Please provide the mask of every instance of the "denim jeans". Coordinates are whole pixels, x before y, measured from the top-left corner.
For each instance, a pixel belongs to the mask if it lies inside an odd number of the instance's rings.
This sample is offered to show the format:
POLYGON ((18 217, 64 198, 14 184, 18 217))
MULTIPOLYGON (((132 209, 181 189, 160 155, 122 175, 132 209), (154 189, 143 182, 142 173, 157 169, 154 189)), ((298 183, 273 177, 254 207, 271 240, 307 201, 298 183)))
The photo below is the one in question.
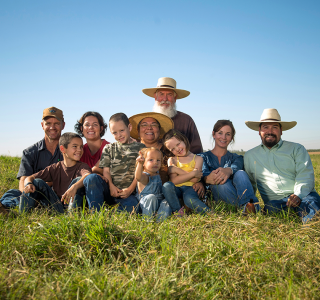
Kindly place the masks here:
MULTIPOLYGON (((316 192, 312 192, 302 199, 300 205, 297 207, 290 207, 293 211, 298 213, 298 214, 302 219, 302 223, 306 223, 312 219, 316 213, 316 212, 320 210, 320 197, 316 192)), ((282 211, 288 211, 289 207, 286 204, 288 200, 289 196, 280 200, 272 200, 265 204, 265 208, 264 206, 265 211, 271 214, 278 213, 282 211)))
POLYGON ((6 207, 7 208, 13 208, 17 206, 19 206, 20 198, 20 197, 22 194, 20 190, 18 189, 10 189, 4 194, 0 200, 0 203, 6 207))
POLYGON ((157 213, 157 219, 156 217, 157 222, 158 222, 162 221, 170 216, 172 212, 170 206, 166 200, 159 200, 158 197, 152 194, 148 194, 150 195, 143 196, 140 200, 140 208, 142 212, 142 214, 148 216, 146 217, 151 217, 155 215, 156 211, 157 213))
POLYGON ((45 207, 56 211, 60 213, 64 213, 64 207, 61 201, 51 187, 47 185, 47 183, 41 179, 38 178, 33 181, 33 185, 35 186, 35 193, 23 193, 20 198, 20 202, 19 209, 20 213, 29 211, 36 207, 38 203, 45 207))
MULTIPOLYGON (((212 192, 215 201, 220 200, 232 205, 245 209, 246 204, 252 199, 254 204, 259 202, 254 193, 254 191, 248 176, 246 172, 242 170, 238 170, 233 176, 231 180, 230 177, 224 184, 220 185, 209 185, 209 187, 212 192)), ((255 204, 256 211, 260 210, 259 204, 255 204)))
MULTIPOLYGON (((127 198, 124 199, 120 198, 115 198, 110 195, 110 191, 109 186, 99 175, 93 173, 87 176, 86 177, 83 182, 86 192, 86 196, 90 210, 92 208, 99 211, 103 205, 105 201, 110 205, 113 204, 119 204, 118 211, 122 211, 125 210, 129 212, 133 211, 137 212, 138 208, 138 202, 135 196, 131 195, 127 198)), ((82 205, 82 203, 77 203, 73 206, 78 206, 82 205)))
POLYGON ((178 197, 182 197, 185 205, 191 209, 192 209, 198 213, 203 213, 208 212, 210 211, 209 207, 204 204, 198 197, 198 196, 197 192, 195 192, 192 186, 185 186, 177 187, 171 182, 166 182, 163 186, 163 187, 162 191, 165 198, 169 204, 172 210, 172 212, 174 212, 178 211, 181 207, 178 197))

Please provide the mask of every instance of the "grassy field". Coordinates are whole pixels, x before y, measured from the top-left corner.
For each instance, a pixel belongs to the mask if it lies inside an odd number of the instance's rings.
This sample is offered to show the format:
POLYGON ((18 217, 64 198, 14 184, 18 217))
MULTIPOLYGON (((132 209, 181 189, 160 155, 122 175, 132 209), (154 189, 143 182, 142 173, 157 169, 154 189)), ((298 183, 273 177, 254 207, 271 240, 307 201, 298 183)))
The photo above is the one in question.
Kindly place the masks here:
MULTIPOLYGON (((221 204, 212 216, 202 216, 192 215, 178 219, 172 218, 160 224, 145 221, 141 217, 119 214, 109 211, 88 215, 82 213, 62 216, 49 215, 43 211, 8 219, 0 215, 0 299, 320 299, 320 220, 313 220, 308 226, 302 225, 299 219, 293 215, 268 216, 258 215, 246 218, 221 204)), ((9 188, 17 188, 18 183, 15 179, 19 164, 19 158, 0 157, 0 196, 9 188)), ((316 190, 320 191, 320 155, 311 155, 316 174, 316 190)))

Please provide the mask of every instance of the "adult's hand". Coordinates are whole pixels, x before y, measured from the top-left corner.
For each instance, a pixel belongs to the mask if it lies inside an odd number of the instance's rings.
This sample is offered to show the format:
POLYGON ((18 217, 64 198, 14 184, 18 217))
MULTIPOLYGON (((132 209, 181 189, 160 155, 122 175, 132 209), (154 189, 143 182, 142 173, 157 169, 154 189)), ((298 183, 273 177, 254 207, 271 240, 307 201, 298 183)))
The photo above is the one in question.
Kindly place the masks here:
POLYGON ((297 195, 293 194, 291 194, 288 199, 287 203, 285 204, 289 207, 298 207, 300 205, 301 201, 301 200, 297 195))
POLYGON ((217 175, 216 180, 217 183, 215 184, 220 184, 220 185, 224 184, 227 180, 232 174, 232 169, 230 168, 222 168, 220 167, 215 170, 217 175))
POLYGON ((203 184, 201 183, 203 182, 198 182, 196 183, 192 186, 194 190, 198 193, 199 198, 203 198, 205 194, 205 189, 203 184))

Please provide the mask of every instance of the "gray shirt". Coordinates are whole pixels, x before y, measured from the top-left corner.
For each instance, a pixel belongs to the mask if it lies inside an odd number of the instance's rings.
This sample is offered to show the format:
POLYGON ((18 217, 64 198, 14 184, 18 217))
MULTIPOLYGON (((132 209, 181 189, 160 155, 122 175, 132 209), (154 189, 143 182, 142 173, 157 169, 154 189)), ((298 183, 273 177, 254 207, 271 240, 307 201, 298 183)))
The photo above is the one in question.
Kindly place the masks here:
POLYGON ((44 169, 50 165, 64 160, 62 154, 59 149, 58 145, 53 155, 52 155, 50 151, 46 149, 45 140, 43 139, 31 146, 23 150, 19 171, 17 175, 17 179, 23 176, 29 176, 34 174, 44 169))

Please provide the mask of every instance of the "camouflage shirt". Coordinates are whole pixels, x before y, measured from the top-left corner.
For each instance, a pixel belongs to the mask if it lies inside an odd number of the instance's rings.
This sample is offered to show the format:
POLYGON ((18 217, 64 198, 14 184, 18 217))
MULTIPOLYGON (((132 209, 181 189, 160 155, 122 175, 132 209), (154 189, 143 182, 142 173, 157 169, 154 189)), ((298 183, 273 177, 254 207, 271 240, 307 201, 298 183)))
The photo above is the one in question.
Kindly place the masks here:
POLYGON ((136 142, 129 144, 123 144, 116 142, 111 144, 107 144, 103 149, 99 166, 101 168, 107 167, 110 168, 110 172, 113 183, 115 186, 121 189, 128 188, 134 179, 136 158, 139 156, 139 152, 142 148, 146 148, 144 144, 136 142))

